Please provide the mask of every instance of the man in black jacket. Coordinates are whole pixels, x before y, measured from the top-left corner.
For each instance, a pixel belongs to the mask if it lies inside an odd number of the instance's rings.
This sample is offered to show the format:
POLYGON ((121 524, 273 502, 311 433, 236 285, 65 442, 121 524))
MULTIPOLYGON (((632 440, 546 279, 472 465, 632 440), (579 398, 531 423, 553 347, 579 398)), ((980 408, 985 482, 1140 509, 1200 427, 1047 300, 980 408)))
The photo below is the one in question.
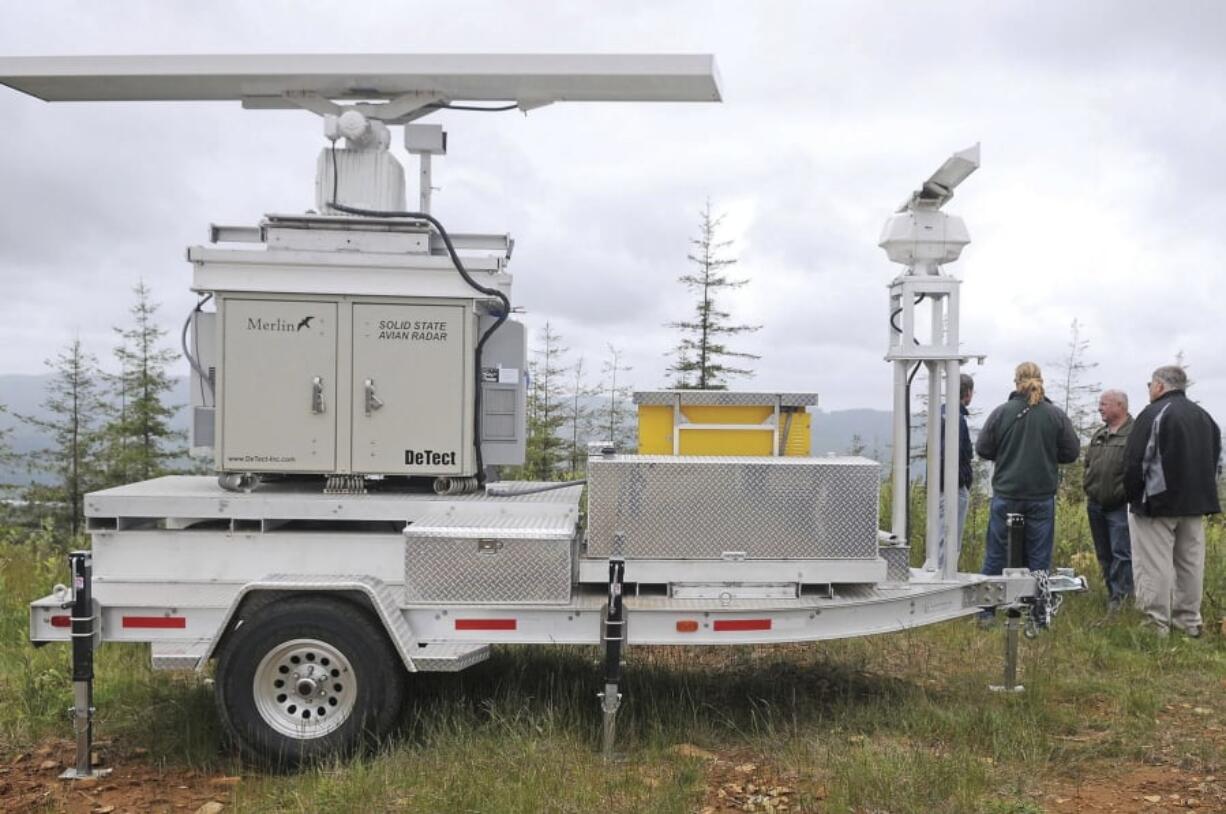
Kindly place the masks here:
POLYGON ((974 452, 968 425, 969 406, 974 396, 974 378, 963 372, 960 376, 959 439, 958 453, 959 461, 958 474, 956 538, 952 547, 945 542, 945 449, 945 405, 941 406, 940 441, 940 458, 941 496, 939 522, 942 538, 937 551, 926 552, 924 569, 930 571, 944 571, 946 557, 950 557, 956 565, 959 560, 966 517, 969 505, 970 490, 973 483, 973 458, 974 452))
POLYGON ((1015 373, 1015 390, 1006 402, 992 411, 978 436, 975 449, 980 457, 995 463, 992 481, 993 494, 991 502, 983 571, 984 575, 999 575, 1006 563, 1007 529, 1005 515, 1016 512, 1025 516, 1025 563, 1030 570, 1050 571, 1054 539, 1055 497, 1058 485, 1058 464, 1075 462, 1080 451, 1080 443, 1069 417, 1045 397, 1041 372, 1036 364, 1027 362, 1018 366, 1015 373))
POLYGON ((1202 597, 1205 550, 1203 516, 1220 512, 1217 485, 1221 453, 1221 430, 1207 412, 1186 397, 1187 377, 1181 366, 1164 366, 1155 370, 1148 385, 1150 403, 1137 417, 1125 448, 1124 489, 1130 505, 1129 524, 1133 550, 1133 569, 1137 606, 1147 616, 1146 624, 1162 637, 1173 627, 1194 638, 1201 636, 1203 622, 1200 611, 1202 597))

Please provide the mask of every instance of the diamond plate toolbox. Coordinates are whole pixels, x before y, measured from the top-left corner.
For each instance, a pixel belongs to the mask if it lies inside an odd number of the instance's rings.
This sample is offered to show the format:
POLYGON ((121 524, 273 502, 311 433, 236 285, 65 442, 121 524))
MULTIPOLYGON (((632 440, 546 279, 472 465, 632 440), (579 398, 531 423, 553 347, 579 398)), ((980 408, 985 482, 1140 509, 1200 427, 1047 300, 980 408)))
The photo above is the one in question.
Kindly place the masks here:
POLYGON ((569 602, 574 581, 577 514, 552 512, 535 514, 519 512, 493 516, 468 516, 454 508, 428 513, 405 529, 405 581, 406 601, 411 603, 482 604, 515 603, 561 604, 569 602))
POLYGON ((910 577, 909 559, 910 555, 910 546, 904 545, 882 545, 879 550, 881 557, 887 562, 887 581, 909 581, 910 577))
POLYGON ((706 457, 626 455, 589 458, 588 556, 603 557, 618 553, 628 558, 687 559, 873 559, 878 557, 878 518, 879 464, 866 458, 706 457))

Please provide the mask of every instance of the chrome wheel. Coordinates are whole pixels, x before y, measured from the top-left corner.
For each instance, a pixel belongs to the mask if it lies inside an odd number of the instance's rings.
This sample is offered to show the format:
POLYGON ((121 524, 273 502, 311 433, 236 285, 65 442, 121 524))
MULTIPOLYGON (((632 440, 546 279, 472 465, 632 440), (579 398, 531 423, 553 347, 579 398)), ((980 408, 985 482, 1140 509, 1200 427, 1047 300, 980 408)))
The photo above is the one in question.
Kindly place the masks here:
POLYGON ((258 713, 274 731, 288 737, 303 740, 321 737, 341 727, 353 712, 357 696, 356 677, 348 659, 333 645, 314 639, 295 639, 281 644, 266 654, 255 670, 253 682, 253 697, 258 713))

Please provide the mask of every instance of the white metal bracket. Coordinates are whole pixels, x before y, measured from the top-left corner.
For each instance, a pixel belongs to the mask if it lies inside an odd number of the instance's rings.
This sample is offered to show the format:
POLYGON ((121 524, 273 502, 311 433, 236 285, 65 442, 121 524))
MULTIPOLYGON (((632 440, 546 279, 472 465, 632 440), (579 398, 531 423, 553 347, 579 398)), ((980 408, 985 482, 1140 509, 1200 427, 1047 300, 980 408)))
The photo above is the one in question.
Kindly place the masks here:
POLYGON ((295 106, 321 116, 339 115, 349 109, 356 110, 366 117, 388 124, 403 124, 428 114, 432 105, 438 105, 446 101, 442 94, 431 91, 410 92, 383 103, 362 102, 347 106, 339 104, 315 91, 286 91, 278 97, 254 96, 243 97, 242 104, 245 109, 284 108, 283 102, 288 102, 295 106))
POLYGON ((413 92, 395 98, 385 103, 358 103, 353 107, 368 118, 376 119, 387 124, 403 124, 424 116, 431 112, 430 106, 441 104, 446 101, 444 95, 434 92, 413 92))

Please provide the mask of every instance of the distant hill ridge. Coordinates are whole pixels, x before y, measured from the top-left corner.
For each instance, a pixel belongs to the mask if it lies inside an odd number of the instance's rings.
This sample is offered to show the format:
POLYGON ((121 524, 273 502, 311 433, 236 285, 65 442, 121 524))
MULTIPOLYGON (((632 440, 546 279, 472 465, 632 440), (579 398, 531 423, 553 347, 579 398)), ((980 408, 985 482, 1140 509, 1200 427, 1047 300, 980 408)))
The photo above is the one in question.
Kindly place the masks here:
MULTIPOLYGON (((854 438, 858 436, 864 447, 864 455, 885 463, 890 459, 891 417, 888 411, 861 409, 826 411, 817 409, 812 411, 811 432, 811 450, 813 455, 844 454, 852 447, 854 438)), ((0 402, 9 412, 0 415, 0 429, 12 428, 8 438, 10 447, 17 453, 31 452, 49 446, 46 437, 34 428, 16 419, 17 414, 41 418, 50 418, 42 406, 51 374, 30 375, 0 374, 0 402)), ((189 400, 189 381, 187 377, 175 378, 170 403, 187 406, 189 400)), ((0 465, 0 482, 28 483, 31 474, 22 469, 7 471, 0 465)), ((189 426, 189 411, 185 408, 178 410, 171 423, 174 429, 186 432, 189 426)), ((594 407, 600 400, 593 400, 594 407)))

